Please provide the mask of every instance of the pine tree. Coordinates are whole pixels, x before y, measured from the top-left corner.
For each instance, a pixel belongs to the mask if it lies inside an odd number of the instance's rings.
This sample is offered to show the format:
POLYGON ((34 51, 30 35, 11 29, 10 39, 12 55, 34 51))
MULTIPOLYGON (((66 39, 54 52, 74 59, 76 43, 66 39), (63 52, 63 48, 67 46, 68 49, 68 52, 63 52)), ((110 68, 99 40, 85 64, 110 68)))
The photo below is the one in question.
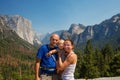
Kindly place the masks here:
POLYGON ((75 78, 80 78, 81 72, 81 67, 83 60, 83 54, 79 48, 77 49, 75 49, 75 53, 77 54, 77 63, 75 73, 75 78))
POLYGON ((96 48, 95 53, 95 60, 96 60, 95 64, 96 64, 101 77, 105 76, 104 75, 104 59, 102 54, 100 50, 96 48))
POLYGON ((95 56, 94 58, 95 53, 91 43, 89 39, 88 41, 84 52, 85 56, 84 58, 84 62, 82 66, 82 67, 84 71, 84 77, 87 78, 92 78, 99 77, 99 72, 97 66, 95 64, 95 56))
POLYGON ((110 44, 106 44, 104 48, 102 49, 102 53, 104 58, 103 69, 104 69, 102 74, 104 74, 101 76, 111 76, 110 71, 109 63, 112 61, 114 54, 112 47, 111 48, 110 44))
POLYGON ((114 57, 111 63, 110 62, 110 67, 112 74, 111 72, 112 76, 120 76, 120 52, 118 52, 114 57))

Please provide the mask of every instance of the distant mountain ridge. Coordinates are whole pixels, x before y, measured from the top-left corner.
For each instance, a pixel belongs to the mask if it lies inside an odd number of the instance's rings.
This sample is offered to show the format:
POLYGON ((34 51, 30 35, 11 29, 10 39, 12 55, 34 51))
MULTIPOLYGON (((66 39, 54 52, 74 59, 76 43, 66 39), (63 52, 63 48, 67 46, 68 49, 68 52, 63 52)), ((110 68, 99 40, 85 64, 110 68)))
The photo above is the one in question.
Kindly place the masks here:
POLYGON ((42 41, 43 44, 49 43, 49 39, 51 34, 55 33, 59 35, 61 38, 61 39, 65 39, 74 35, 77 35, 83 32, 85 28, 85 26, 81 24, 71 24, 70 28, 68 29, 70 30, 61 30, 50 33, 46 35, 42 41))
POLYGON ((90 39, 98 40, 105 39, 112 36, 113 35, 117 32, 120 32, 120 14, 118 14, 109 19, 104 21, 97 25, 89 26, 87 26, 84 32, 80 34, 78 39, 78 43, 85 42, 90 39))
POLYGON ((41 43, 35 33, 32 28, 32 24, 31 21, 30 21, 27 19, 21 16, 17 15, 0 15, 3 19, 4 18, 6 25, 12 29, 14 31, 23 39, 27 41, 32 44, 36 43, 41 44, 41 43))
POLYGON ((117 33, 120 33, 120 14, 117 14, 111 17, 111 18, 104 21, 99 24, 98 24, 91 26, 85 26, 81 24, 71 24, 70 28, 68 28, 70 29, 62 32, 60 33, 62 34, 59 34, 62 39, 66 39, 68 38, 72 39, 76 46, 80 46, 78 45, 86 43, 88 40, 92 40, 94 44, 95 43, 102 43, 98 41, 100 41, 107 42, 104 40, 107 40, 109 42, 111 40, 110 37, 114 37, 114 41, 111 43, 113 43, 119 40, 119 36, 115 36, 119 34, 117 33), (109 38, 110 40, 108 40, 109 38))
POLYGON ((56 31, 52 33, 47 33, 43 39, 42 42, 42 44, 48 44, 50 40, 49 41, 51 34, 55 34, 54 33, 58 34, 60 37, 61 33, 62 33, 66 30, 58 30, 60 31, 56 31))

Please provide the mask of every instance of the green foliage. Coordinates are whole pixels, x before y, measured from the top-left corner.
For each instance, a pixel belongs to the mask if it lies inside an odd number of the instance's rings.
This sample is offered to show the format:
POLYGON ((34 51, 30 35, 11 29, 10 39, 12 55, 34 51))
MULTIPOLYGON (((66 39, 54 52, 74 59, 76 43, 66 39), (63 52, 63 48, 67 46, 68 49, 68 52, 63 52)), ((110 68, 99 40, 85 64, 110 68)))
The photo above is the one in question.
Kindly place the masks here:
POLYGON ((110 67, 112 75, 113 76, 120 76, 120 52, 118 52, 114 57, 111 63, 110 62, 110 67), (114 73, 114 74, 113 75, 113 73, 114 73))
POLYGON ((84 52, 80 51, 81 48, 76 47, 78 48, 75 50, 77 54, 78 58, 77 67, 76 66, 75 77, 78 78, 86 78, 84 79, 92 78, 103 77, 116 76, 120 76, 120 50, 118 46, 117 51, 114 47, 113 49, 110 44, 106 44, 101 50, 101 48, 93 47, 91 41, 88 41, 84 50, 84 52))
POLYGON ((29 43, 18 37, 18 35, 13 32, 9 31, 6 31, 5 29, 4 33, 0 33, 0 80, 34 80, 34 67, 35 55, 37 54, 35 54, 37 50, 38 49, 29 43))
POLYGON ((103 57, 104 63, 103 61, 102 70, 102 74, 100 75, 105 76, 111 76, 110 71, 109 73, 110 69, 109 63, 112 61, 114 54, 112 47, 111 48, 110 44, 106 44, 104 48, 101 50, 103 57))
POLYGON ((91 43, 89 39, 89 41, 87 43, 85 50, 85 51, 84 55, 85 53, 84 62, 83 64, 85 69, 86 69, 84 73, 85 73, 85 78, 90 78, 99 77, 99 74, 98 69, 96 64, 95 66, 96 62, 95 64, 95 59, 94 55, 95 57, 95 52, 94 51, 91 43))
POLYGON ((79 78, 80 77, 80 73, 81 69, 80 71, 83 60, 83 54, 80 49, 75 49, 75 53, 77 54, 77 58, 78 58, 76 67, 77 67, 75 71, 75 78, 79 78))
MULTIPOLYGON (((75 54, 76 53, 78 57, 77 66, 76 64, 75 78, 94 78, 98 77, 115 76, 120 76, 120 47, 117 45, 119 45, 120 41, 119 38, 115 39, 115 41, 110 38, 108 39, 110 40, 106 39, 106 42, 104 41, 103 42, 99 40, 97 40, 101 42, 99 43, 103 45, 98 48, 95 45, 95 41, 93 45, 90 40, 87 42, 85 47, 82 46, 80 46, 80 49, 78 46, 75 50, 75 54), (108 44, 104 46, 104 44, 107 42, 112 44, 113 47, 112 48, 110 44, 108 44), (113 41, 113 43, 110 42, 113 41), (81 49, 81 47, 82 47, 82 51, 81 49), (115 46, 116 44, 117 46, 115 46), (83 50, 84 48, 84 52, 83 50)), ((34 64, 37 48, 25 41, 20 38, 13 32, 3 31, 5 32, 4 34, 0 32, 0 80, 34 80, 34 64)), ((113 38, 116 36, 112 36, 113 38)), ((119 36, 119 34, 116 35, 119 36)), ((96 45, 98 45, 97 43, 96 45)))

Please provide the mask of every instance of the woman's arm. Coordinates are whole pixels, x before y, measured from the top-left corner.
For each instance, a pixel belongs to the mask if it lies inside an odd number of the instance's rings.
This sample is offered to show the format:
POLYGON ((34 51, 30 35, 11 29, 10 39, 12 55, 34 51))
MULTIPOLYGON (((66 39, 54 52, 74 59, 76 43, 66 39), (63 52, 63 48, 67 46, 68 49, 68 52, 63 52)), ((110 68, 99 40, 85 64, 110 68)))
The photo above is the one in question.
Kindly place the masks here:
POLYGON ((66 58, 64 62, 62 62, 61 55, 59 54, 58 60, 58 64, 59 70, 64 70, 68 65, 73 64, 77 62, 77 58, 76 54, 72 54, 68 57, 66 58))

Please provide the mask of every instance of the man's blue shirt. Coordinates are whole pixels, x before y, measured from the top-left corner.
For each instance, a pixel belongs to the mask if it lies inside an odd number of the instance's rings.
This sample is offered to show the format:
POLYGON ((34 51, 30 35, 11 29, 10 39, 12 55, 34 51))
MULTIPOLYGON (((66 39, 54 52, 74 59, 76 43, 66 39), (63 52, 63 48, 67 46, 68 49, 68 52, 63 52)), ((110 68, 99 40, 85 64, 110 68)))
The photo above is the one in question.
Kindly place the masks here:
MULTIPOLYGON (((41 67, 48 68, 56 68, 56 62, 53 58, 52 56, 47 57, 46 55, 50 50, 57 49, 57 47, 53 48, 50 48, 48 44, 46 45, 42 45, 39 49, 37 53, 37 58, 41 60, 40 65, 41 67)), ((56 53, 52 55, 55 56, 53 57, 57 60, 58 57, 56 53)), ((39 73, 45 73, 43 72, 48 73, 50 72, 48 71, 46 72, 42 70, 40 70, 41 72, 39 73)))

